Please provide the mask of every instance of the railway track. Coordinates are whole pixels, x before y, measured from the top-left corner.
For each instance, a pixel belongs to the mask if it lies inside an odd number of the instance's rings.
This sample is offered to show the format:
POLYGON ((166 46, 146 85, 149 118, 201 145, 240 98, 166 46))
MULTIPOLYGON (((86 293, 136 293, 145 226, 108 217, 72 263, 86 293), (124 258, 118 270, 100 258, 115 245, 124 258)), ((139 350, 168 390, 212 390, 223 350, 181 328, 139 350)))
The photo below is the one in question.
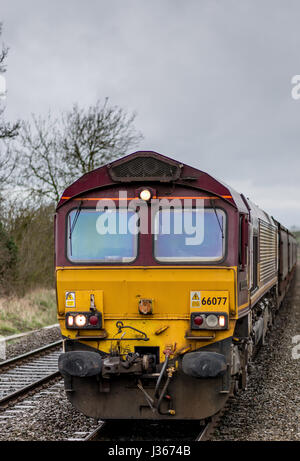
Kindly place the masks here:
POLYGON ((200 442, 209 440, 218 426, 224 414, 230 406, 230 397, 226 405, 215 415, 206 421, 166 421, 162 422, 148 421, 123 421, 119 420, 111 421, 99 421, 99 425, 90 433, 82 432, 76 432, 70 440, 79 441, 77 440, 86 441, 153 441, 200 442))
MULTIPOLYGON (((5 410, 13 404, 12 413, 26 411, 28 403, 24 398, 37 391, 48 392, 47 390, 43 391, 43 387, 47 387, 54 382, 60 375, 57 365, 58 361, 58 357, 61 352, 62 339, 50 344, 7 360, 0 363, 0 411, 5 410)), ((99 421, 97 426, 88 431, 75 431, 72 435, 64 440, 68 441, 125 440, 145 440, 142 427, 139 423, 136 429, 133 429, 136 424, 134 421, 129 426, 120 421, 110 422, 99 421), (132 437, 133 432, 135 435, 134 439, 132 437)), ((203 426, 197 436, 193 436, 197 431, 195 423, 186 422, 177 429, 171 425, 165 430, 157 424, 150 423, 150 431, 146 423, 145 430, 148 435, 147 438, 151 440, 178 440, 178 436, 181 440, 192 441, 207 441, 216 427, 222 415, 218 414, 203 426)), ((29 402, 29 408, 33 408, 32 403, 29 402)))
POLYGON ((97 427, 90 432, 74 432, 71 438, 68 438, 67 441, 116 441, 120 442, 131 441, 153 441, 160 442, 164 441, 169 442, 189 442, 207 440, 209 436, 216 426, 210 421, 201 427, 199 433, 199 422, 191 421, 182 422, 178 421, 171 424, 167 422, 134 421, 115 421, 100 421, 97 427))
POLYGON ((60 376, 57 363, 59 354, 62 353, 60 347, 63 341, 60 340, 29 352, 18 356, 0 363, 0 409, 5 407, 15 400, 25 396, 30 392, 38 389, 45 384, 60 376))
POLYGON ((224 414, 230 407, 231 399, 233 394, 231 394, 224 407, 216 414, 210 418, 208 420, 199 433, 195 439, 195 441, 201 442, 210 440, 210 438, 218 427, 224 414))
POLYGON ((201 430, 197 436, 196 435, 195 441, 198 442, 208 441, 210 437, 216 429, 221 418, 223 413, 223 410, 221 415, 218 414, 211 418, 205 425, 201 430))
MULTIPOLYGON (((0 411, 6 409, 14 404, 13 412, 21 412, 26 411, 27 404, 24 398, 29 395, 44 387, 48 387, 50 383, 60 376, 57 365, 58 361, 58 357, 61 352, 62 339, 42 347, 18 356, 0 363, 0 411), (24 400, 24 406, 22 402, 19 405, 19 400, 24 400)), ((134 430, 135 422, 127 425, 120 421, 110 422, 99 421, 97 426, 88 431, 75 431, 72 435, 64 440, 71 441, 119 440, 145 440, 142 434, 143 430, 139 423, 134 430), (133 432, 138 438, 132 438, 133 432)), ((158 424, 150 424, 150 431, 146 422, 145 431, 148 435, 148 440, 150 435, 150 440, 178 440, 178 437, 183 440, 190 441, 202 441, 209 440, 210 436, 215 429, 223 413, 223 411, 208 421, 206 425, 202 427, 196 437, 192 435, 197 433, 197 424, 188 422, 185 424, 179 424, 180 429, 167 425, 167 429, 160 428, 158 424)))
POLYGON ((67 438, 66 441, 94 441, 98 439, 99 435, 103 429, 105 425, 105 421, 100 421, 98 427, 94 428, 89 432, 83 431, 74 432, 72 436, 72 437, 67 438))

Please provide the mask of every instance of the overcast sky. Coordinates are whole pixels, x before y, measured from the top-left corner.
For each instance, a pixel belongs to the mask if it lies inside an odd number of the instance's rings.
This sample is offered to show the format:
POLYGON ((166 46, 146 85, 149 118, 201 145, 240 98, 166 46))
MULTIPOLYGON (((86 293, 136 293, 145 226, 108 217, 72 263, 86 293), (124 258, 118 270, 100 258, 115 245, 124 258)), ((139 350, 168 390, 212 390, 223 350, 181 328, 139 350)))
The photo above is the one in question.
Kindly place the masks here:
POLYGON ((137 112, 136 126, 145 136, 140 148, 156 151, 187 163, 218 177, 245 194, 287 226, 300 224, 300 101, 291 97, 291 78, 300 72, 300 1, 284 0, 94 0, 51 0, 0 0, 0 19, 4 27, 2 39, 10 48, 8 59, 6 113, 8 119, 29 118, 31 113, 44 114, 70 108, 74 102, 87 106, 108 95, 111 102, 128 110, 137 112))

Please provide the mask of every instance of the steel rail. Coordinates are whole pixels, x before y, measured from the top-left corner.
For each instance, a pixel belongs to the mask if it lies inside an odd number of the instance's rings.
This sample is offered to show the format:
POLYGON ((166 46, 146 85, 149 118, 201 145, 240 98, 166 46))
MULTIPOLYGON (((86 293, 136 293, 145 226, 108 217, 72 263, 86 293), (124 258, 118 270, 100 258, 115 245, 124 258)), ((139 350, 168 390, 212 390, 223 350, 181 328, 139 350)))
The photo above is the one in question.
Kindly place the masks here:
POLYGON ((40 353, 52 348, 56 347, 62 344, 63 340, 59 340, 57 341, 49 344, 25 353, 7 360, 0 362, 0 369, 11 365, 23 360, 39 354, 40 353))
POLYGON ((99 433, 103 428, 105 425, 105 421, 101 421, 101 422, 98 427, 84 438, 83 441, 92 441, 96 440, 97 437, 99 433))
POLYGON ((197 436, 195 439, 196 442, 200 441, 204 441, 208 440, 209 436, 211 433, 214 427, 214 425, 212 421, 209 421, 202 430, 197 436))
POLYGON ((59 376, 61 372, 57 371, 52 373, 21 388, 0 398, 0 407, 17 398, 21 397, 28 394, 31 391, 39 388, 44 384, 50 381, 59 376))
POLYGON ((8 403, 25 396, 32 391, 37 390, 45 384, 60 376, 60 373, 55 364, 57 359, 56 356, 56 351, 51 351, 62 344, 62 339, 12 358, 0 363, 0 392, 2 387, 4 394, 0 399, 0 409, 6 407, 8 403), (49 357, 44 353, 49 351, 49 357), (8 392, 8 387, 12 389, 8 392))
POLYGON ((214 432, 217 428, 223 416, 230 406, 230 397, 226 402, 224 406, 214 415, 210 417, 206 424, 202 430, 197 436, 195 440, 196 441, 208 441, 210 437, 214 432))

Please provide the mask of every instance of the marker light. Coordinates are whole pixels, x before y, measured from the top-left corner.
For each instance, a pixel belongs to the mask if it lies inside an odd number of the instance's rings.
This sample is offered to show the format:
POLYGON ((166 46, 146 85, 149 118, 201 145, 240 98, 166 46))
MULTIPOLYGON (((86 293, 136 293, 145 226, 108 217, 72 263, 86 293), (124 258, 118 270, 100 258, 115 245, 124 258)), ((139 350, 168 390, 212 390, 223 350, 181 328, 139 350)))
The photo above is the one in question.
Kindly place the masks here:
POLYGON ((85 316, 81 314, 75 316, 75 322, 76 326, 80 327, 84 327, 85 326, 87 321, 86 316, 85 316))
POLYGON ((218 317, 215 315, 211 314, 206 317, 206 323, 208 327, 212 328, 217 326, 218 324, 218 317))
POLYGON ((220 327, 224 327, 225 325, 225 316, 221 315, 220 317, 219 315, 219 325, 220 327))
POLYGON ((195 317, 194 316, 194 320, 193 318, 195 324, 199 326, 202 325, 203 321, 203 317, 199 316, 195 317))
POLYGON ((145 189, 140 192, 140 198, 145 201, 147 201, 151 199, 151 191, 147 189, 145 189))
POLYGON ((67 322, 68 326, 73 326, 74 324, 74 317, 70 315, 69 317, 68 315, 67 322))

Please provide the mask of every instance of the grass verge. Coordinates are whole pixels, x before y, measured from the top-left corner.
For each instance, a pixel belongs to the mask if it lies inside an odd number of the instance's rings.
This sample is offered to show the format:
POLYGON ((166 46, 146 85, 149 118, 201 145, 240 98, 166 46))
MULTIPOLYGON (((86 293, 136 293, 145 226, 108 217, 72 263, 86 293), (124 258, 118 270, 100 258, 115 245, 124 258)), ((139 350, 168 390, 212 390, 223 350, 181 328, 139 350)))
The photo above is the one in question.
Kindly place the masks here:
POLYGON ((35 289, 21 298, 13 297, 0 298, 0 335, 10 335, 29 331, 53 324, 57 322, 56 313, 56 303, 55 290, 51 289, 35 289))

